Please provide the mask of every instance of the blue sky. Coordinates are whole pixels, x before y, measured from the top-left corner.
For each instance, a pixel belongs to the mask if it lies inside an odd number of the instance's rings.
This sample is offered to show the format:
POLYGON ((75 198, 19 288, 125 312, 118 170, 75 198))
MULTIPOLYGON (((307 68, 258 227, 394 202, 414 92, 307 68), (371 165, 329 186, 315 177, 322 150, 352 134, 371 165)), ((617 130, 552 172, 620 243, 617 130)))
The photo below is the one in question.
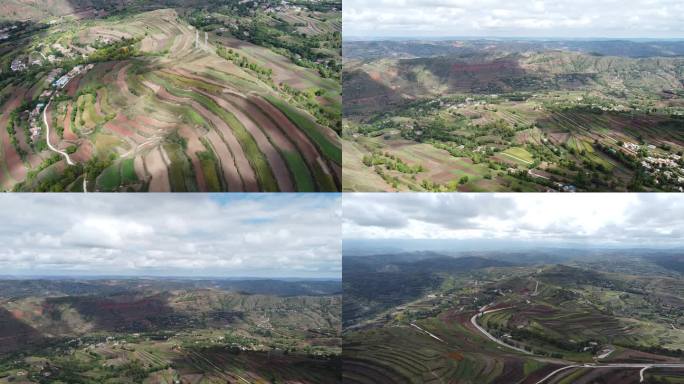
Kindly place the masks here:
POLYGON ((19 194, 0 196, 0 245, 0 269, 4 275, 139 275, 238 277, 288 277, 339 278, 341 265, 340 215, 340 194, 118 194, 96 195, 19 194))
POLYGON ((577 38, 596 37, 619 38, 684 38, 684 1, 678 0, 484 0, 344 0, 343 15, 343 32, 345 37, 437 37, 460 36, 515 37, 572 37, 577 38))

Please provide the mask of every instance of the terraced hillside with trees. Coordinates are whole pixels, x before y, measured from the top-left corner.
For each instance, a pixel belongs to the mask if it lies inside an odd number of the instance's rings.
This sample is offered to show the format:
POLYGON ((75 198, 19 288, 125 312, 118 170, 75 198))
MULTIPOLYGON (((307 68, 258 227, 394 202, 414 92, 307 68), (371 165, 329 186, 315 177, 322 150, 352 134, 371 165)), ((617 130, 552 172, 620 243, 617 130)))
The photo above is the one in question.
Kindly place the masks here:
POLYGON ((75 21, 73 15, 45 15, 43 20, 4 22, 13 31, 8 39, 0 42, 2 152, 0 180, 3 189, 22 191, 338 191, 341 185, 341 93, 339 84, 340 62, 340 3, 283 3, 275 1, 177 3, 161 1, 137 4, 87 4, 96 11, 75 21))
POLYGON ((343 361, 345 383, 431 383, 448 382, 471 383, 654 383, 677 382, 684 377, 684 334, 683 330, 684 287, 681 273, 658 266, 654 258, 608 252, 600 256, 566 256, 561 264, 548 264, 541 262, 546 256, 532 252, 525 258, 503 252, 490 252, 482 257, 426 257, 422 253, 398 255, 395 263, 389 255, 375 256, 350 256, 344 264, 343 361), (422 277, 396 284, 395 295, 380 288, 389 281, 402 281, 401 272, 409 270, 422 277))
POLYGON ((344 70, 345 118, 345 191, 682 191, 684 187, 684 102, 684 63, 682 42, 578 41, 473 41, 346 42, 344 70))
POLYGON ((80 383, 172 383, 176 382, 325 383, 341 382, 340 310, 341 300, 339 281, 195 280, 149 278, 122 280, 82 280, 76 279, 52 280, 5 280, 0 282, 0 382, 31 383, 57 382, 80 383), (282 288, 271 294, 254 293, 272 290, 276 284, 282 288), (291 295, 297 289, 301 294, 291 295))

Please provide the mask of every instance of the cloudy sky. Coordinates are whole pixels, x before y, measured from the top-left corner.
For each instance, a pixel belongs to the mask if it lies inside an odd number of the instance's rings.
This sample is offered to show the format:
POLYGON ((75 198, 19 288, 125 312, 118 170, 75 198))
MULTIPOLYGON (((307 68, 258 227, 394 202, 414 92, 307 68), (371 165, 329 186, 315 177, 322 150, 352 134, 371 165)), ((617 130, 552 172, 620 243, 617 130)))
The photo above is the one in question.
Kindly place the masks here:
POLYGON ((341 265, 340 198, 339 194, 247 194, 243 195, 113 194, 108 195, 4 194, 0 199, 0 275, 170 275, 174 276, 287 277, 339 278, 341 265))
POLYGON ((573 37, 684 38, 684 0, 493 0, 344 0, 343 15, 343 30, 345 37, 369 38, 378 37, 446 37, 450 36, 525 37, 573 37))
POLYGON ((342 228, 344 240, 365 239, 422 239, 495 240, 500 243, 524 241, 546 245, 574 243, 614 246, 684 246, 684 196, 671 194, 434 194, 346 194, 342 202, 343 214, 342 228))

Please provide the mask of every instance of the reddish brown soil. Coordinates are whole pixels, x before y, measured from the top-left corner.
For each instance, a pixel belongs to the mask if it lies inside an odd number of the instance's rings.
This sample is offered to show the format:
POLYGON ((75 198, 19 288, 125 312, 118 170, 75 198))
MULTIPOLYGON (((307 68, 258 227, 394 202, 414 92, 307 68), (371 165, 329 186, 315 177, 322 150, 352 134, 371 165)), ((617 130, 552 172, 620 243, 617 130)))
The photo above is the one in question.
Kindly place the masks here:
POLYGON ((158 134, 160 130, 165 130, 171 127, 171 125, 156 120, 149 117, 140 115, 141 116, 136 116, 132 119, 128 119, 126 116, 122 116, 121 119, 126 122, 127 126, 136 130, 141 136, 148 137, 158 134))
POLYGON ((69 97, 74 97, 76 94, 78 90, 81 78, 82 77, 78 76, 72 79, 71 79, 65 90, 66 90, 67 95, 71 96, 69 97))
POLYGON ((316 164, 320 164, 324 171, 328 174, 332 174, 329 168, 307 136, 297 127, 278 109, 268 102, 257 96, 250 96, 249 101, 254 104, 280 128, 281 128, 285 136, 289 138, 297 147, 307 163, 314 168, 316 164))
POLYGON ((219 134, 215 130, 211 130, 206 137, 210 143, 213 151, 217 156, 220 162, 224 177, 228 185, 228 191, 244 191, 244 186, 239 174, 230 150, 219 134))
MULTIPOLYGON (((224 98, 237 107, 243 115, 249 116, 249 119, 255 123, 268 137, 275 147, 284 152, 299 152, 295 146, 287 137, 283 132, 274 122, 274 121, 253 103, 242 97, 236 94, 230 93, 224 95, 224 98)), ((284 190, 281 185, 281 190, 284 190)))
POLYGON ((127 120, 125 116, 119 114, 115 119, 111 121, 104 125, 104 128, 120 136, 127 137, 131 137, 135 135, 135 133, 126 127, 127 120))
POLYGON ((204 174, 198 157, 197 156, 197 152, 201 152, 205 150, 204 146, 200 141, 195 130, 187 126, 182 126, 179 130, 179 134, 187 140, 187 147, 186 154, 190 159, 193 166, 199 191, 203 192, 207 192, 207 186, 204 174))
POLYGON ((190 104, 198 113, 211 122, 221 135, 207 135, 214 146, 220 158, 224 158, 227 162, 221 161, 228 186, 229 190, 243 190, 249 192, 257 192, 259 189, 256 176, 243 150, 231 129, 225 122, 195 101, 173 96, 167 92, 164 88, 160 88, 156 95, 162 99, 183 104, 190 104), (227 153, 217 142, 222 141, 226 143, 229 149, 227 153), (237 169, 233 166, 237 164, 237 169), (232 160, 228 159, 229 155, 232 160))
POLYGON ((461 353, 454 351, 449 353, 448 352, 448 357, 453 360, 457 361, 461 361, 465 358, 464 357, 461 353))
POLYGON ((138 144, 143 142, 147 139, 131 129, 131 127, 141 127, 133 121, 127 119, 125 115, 119 114, 116 118, 110 121, 104 125, 104 128, 120 136, 130 138, 134 142, 138 144))
POLYGON ((65 118, 64 121, 64 132, 63 137, 64 135, 64 140, 72 141, 77 140, 77 136, 76 135, 71 129, 71 116, 73 109, 73 104, 70 102, 68 102, 68 105, 65 118))
POLYGON ((145 157, 145 167, 152 178, 149 185, 149 192, 170 192, 170 187, 167 166, 163 159, 159 146, 148 153, 145 157))
POLYGON ((275 177, 280 190, 284 192, 289 192, 294 191, 294 186, 288 169, 283 159, 278 151, 269 140, 262 130, 255 124, 253 120, 246 115, 240 110, 230 103, 223 99, 205 92, 194 90, 201 93, 215 101, 220 107, 234 115, 243 125, 255 141, 261 153, 263 153, 275 177))
POLYGON ((92 144, 88 141, 84 141, 80 143, 78 150, 75 153, 70 155, 70 158, 75 162, 84 163, 91 159, 93 152, 93 148, 92 144))

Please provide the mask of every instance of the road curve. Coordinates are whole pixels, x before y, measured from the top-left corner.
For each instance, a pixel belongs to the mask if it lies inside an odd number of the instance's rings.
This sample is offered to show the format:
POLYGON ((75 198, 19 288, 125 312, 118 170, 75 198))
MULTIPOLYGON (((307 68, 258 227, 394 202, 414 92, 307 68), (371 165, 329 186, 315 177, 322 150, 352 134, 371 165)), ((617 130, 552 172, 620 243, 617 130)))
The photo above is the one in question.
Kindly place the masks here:
POLYGON ((571 369, 576 367, 580 367, 580 365, 570 365, 558 369, 550 373, 535 384, 540 384, 544 382, 552 377, 558 373, 564 370, 571 369))
MULTIPOLYGON (((647 369, 656 368, 680 368, 684 369, 684 364, 677 364, 673 363, 669 364, 665 363, 660 364, 652 363, 626 363, 604 364, 590 364, 578 364, 568 365, 555 370, 534 384, 542 384, 560 372, 570 369, 579 368, 599 369, 602 368, 625 368, 640 369, 640 382, 644 382, 644 373, 647 369)), ((509 345, 498 339, 489 333, 482 327, 477 324, 477 318, 482 315, 512 308, 512 307, 499 308, 487 311, 484 306, 476 314, 471 317, 471 323, 485 336, 496 343, 511 349, 530 355, 532 355, 532 353, 523 349, 509 345)))
POLYGON ((58 153, 64 157, 68 165, 75 165, 75 163, 70 159, 69 154, 64 151, 59 150, 50 143, 50 136, 49 125, 46 114, 49 107, 52 101, 52 96, 43 110, 43 117, 44 123, 46 127, 46 140, 48 148, 54 152, 58 153))
POLYGON ((669 364, 665 363, 661 364, 647 363, 617 363, 613 364, 593 364, 571 365, 560 368, 554 371, 536 383, 534 384, 541 384, 561 371, 574 368, 586 368, 590 369, 611 368, 623 368, 640 369, 640 382, 643 382, 644 378, 643 374, 647 369, 656 368, 680 368, 684 369, 684 364, 669 364))
POLYGON ((509 345, 498 339, 489 333, 482 327, 477 323, 477 318, 483 315, 503 310, 513 308, 511 307, 505 307, 507 308, 502 308, 486 311, 481 311, 472 316, 471 323, 484 335, 491 340, 503 346, 525 354, 532 355, 532 352, 524 350, 524 349, 509 345))

